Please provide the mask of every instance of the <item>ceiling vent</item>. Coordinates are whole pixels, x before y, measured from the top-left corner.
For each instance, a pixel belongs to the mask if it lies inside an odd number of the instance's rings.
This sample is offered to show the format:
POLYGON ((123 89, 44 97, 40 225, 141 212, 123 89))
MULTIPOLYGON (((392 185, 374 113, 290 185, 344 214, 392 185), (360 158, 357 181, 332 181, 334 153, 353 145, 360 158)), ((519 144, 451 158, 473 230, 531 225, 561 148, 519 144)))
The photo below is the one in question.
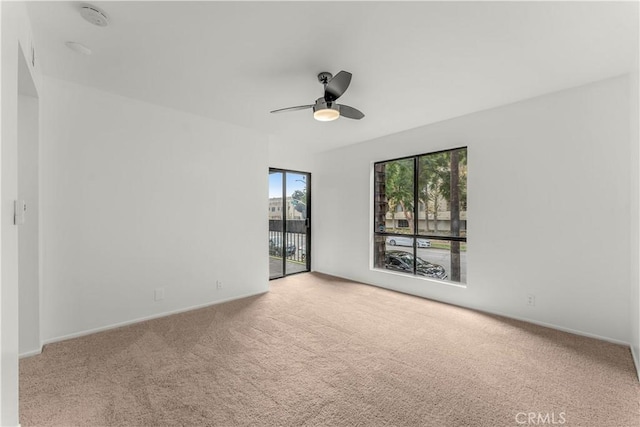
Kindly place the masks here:
POLYGON ((91 5, 86 4, 81 7, 80 12, 81 16, 86 20, 94 25, 102 27, 106 27, 109 23, 109 19, 107 15, 103 11, 96 7, 91 5))

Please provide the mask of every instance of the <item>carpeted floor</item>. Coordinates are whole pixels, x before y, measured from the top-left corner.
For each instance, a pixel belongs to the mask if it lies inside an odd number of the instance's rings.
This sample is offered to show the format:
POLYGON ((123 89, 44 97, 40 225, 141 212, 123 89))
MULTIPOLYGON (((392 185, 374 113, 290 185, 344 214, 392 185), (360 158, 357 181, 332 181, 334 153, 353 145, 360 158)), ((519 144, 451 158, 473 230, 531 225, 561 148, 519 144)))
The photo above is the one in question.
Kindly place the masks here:
POLYGON ((318 274, 302 274, 271 282, 270 293, 46 346, 42 355, 20 361, 20 425, 91 426, 493 426, 550 425, 611 427, 640 426, 640 388, 628 348, 318 274))

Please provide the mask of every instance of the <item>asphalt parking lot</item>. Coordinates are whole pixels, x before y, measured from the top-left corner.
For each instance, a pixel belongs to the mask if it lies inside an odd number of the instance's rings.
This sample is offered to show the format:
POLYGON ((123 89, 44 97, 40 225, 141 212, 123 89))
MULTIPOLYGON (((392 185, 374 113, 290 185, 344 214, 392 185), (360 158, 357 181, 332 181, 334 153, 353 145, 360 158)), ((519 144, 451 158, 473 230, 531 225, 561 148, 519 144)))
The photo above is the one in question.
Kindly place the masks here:
MULTIPOLYGON (((447 272, 447 276, 450 277, 451 265, 451 256, 449 250, 434 248, 417 248, 417 256, 425 261, 443 266, 447 272)), ((466 251, 460 253, 461 263, 461 283, 466 283, 467 275, 467 254, 466 251)), ((412 253, 412 248, 410 247, 386 245, 385 250, 397 250, 412 253)))

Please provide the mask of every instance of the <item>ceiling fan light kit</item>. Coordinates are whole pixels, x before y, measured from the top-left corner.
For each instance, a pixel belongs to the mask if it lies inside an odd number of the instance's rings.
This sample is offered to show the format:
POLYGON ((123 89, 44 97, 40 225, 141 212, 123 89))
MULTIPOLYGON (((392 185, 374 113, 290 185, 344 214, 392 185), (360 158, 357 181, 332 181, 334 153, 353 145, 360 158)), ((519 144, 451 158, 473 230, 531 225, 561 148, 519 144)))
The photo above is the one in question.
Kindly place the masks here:
POLYGON ((340 113, 336 110, 327 108, 328 109, 316 110, 314 113, 314 118, 319 121, 332 121, 337 119, 340 117, 340 113))
POLYGON ((313 108, 314 113, 313 114, 315 120, 322 121, 332 121, 338 119, 340 116, 340 112, 338 108, 330 102, 328 104, 323 98, 319 98, 313 108))
POLYGON ((351 73, 345 71, 341 71, 335 76, 328 72, 320 72, 317 77, 319 82, 324 85, 324 96, 316 100, 315 104, 292 107, 285 108, 271 111, 271 113, 276 113, 301 110, 306 109, 313 109, 313 115, 316 120, 321 121, 333 121, 342 116, 347 118, 359 120, 363 118, 364 114, 358 110, 352 107, 335 103, 334 101, 340 97, 345 92, 349 85, 352 77, 351 73))

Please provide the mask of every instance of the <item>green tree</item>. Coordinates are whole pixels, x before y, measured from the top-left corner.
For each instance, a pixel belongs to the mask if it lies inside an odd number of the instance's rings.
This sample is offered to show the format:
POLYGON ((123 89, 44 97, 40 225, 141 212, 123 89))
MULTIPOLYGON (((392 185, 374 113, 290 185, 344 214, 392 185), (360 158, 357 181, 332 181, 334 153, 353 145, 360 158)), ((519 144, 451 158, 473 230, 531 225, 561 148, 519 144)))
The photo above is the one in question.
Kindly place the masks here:
POLYGON ((448 173, 449 167, 448 153, 439 153, 426 155, 419 158, 419 189, 418 193, 420 200, 424 207, 426 231, 430 231, 428 219, 430 212, 433 212, 433 231, 437 233, 437 213, 439 209, 439 202, 442 197, 443 190, 443 186, 446 185, 445 177, 448 173))
MULTIPOLYGON (((429 219, 429 214, 433 213, 434 222, 433 231, 437 234, 437 218, 440 202, 442 200, 446 201, 449 206, 449 210, 451 210, 452 189, 451 182, 452 171, 451 164, 452 151, 426 155, 419 158, 419 189, 418 193, 420 200, 424 207, 425 214, 425 218, 429 219)), ((466 149, 460 149, 456 151, 458 170, 458 184, 454 187, 458 192, 458 197, 460 210, 466 211, 467 188, 466 171, 467 154, 466 149)), ((426 231, 431 231, 428 221, 426 221, 426 231)))
POLYGON ((449 203, 452 198, 452 191, 457 191, 460 204, 466 210, 467 181, 466 176, 467 152, 466 148, 444 153, 446 156, 446 168, 439 170, 440 177, 442 180, 441 193, 444 199, 449 203), (455 155, 456 159, 456 175, 458 179, 458 185, 452 187, 451 183, 453 172, 451 157, 455 155))
POLYGON ((410 232, 413 233, 414 229, 413 211, 414 207, 413 172, 413 159, 406 159, 404 160, 399 160, 386 163, 385 178, 385 183, 386 195, 389 211, 394 219, 398 205, 399 206, 408 222, 410 232))
MULTIPOLYGON (((419 181, 418 194, 421 202, 424 206, 427 232, 431 231, 428 224, 429 214, 432 208, 434 223, 433 232, 437 234, 437 219, 440 201, 443 200, 447 203, 450 214, 450 231, 452 236, 460 236, 461 229, 460 216, 460 211, 466 211, 467 201, 467 181, 466 177, 467 171, 467 152, 465 148, 451 151, 426 155, 419 158, 419 181)), ((450 246, 451 262, 451 270, 450 277, 452 281, 460 281, 460 242, 452 241, 450 246)))
POLYGON ((302 190, 295 190, 292 194, 291 198, 293 198, 291 202, 294 207, 294 209, 302 214, 303 219, 306 219, 307 215, 307 191, 306 187, 302 190))

